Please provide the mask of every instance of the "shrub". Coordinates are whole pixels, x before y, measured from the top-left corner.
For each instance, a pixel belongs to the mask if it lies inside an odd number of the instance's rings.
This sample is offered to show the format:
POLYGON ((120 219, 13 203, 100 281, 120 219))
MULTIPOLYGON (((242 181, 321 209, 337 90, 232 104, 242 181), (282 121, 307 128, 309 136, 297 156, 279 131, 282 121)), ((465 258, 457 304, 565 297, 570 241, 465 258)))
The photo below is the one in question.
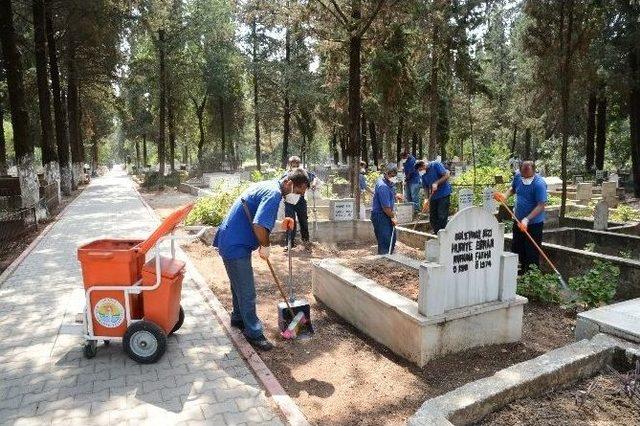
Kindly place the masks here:
POLYGON ((249 185, 244 183, 232 188, 223 189, 222 183, 221 183, 213 188, 213 195, 198 199, 194 207, 185 220, 185 224, 190 225, 198 225, 219 226, 234 202, 249 185))
POLYGON ((143 181, 142 186, 146 188, 161 188, 164 186, 177 187, 182 181, 186 180, 187 176, 186 173, 181 173, 177 171, 163 177, 161 177, 159 173, 155 171, 145 172, 143 181))
POLYGON ((531 300, 546 303, 561 303, 561 297, 558 278, 555 274, 547 274, 542 272, 536 265, 530 267, 529 271, 525 274, 518 278, 517 293, 531 300))
POLYGON ((263 172, 257 170, 253 170, 250 175, 250 182, 257 182, 279 178, 283 176, 285 172, 285 169, 279 168, 269 169, 263 172))
POLYGON ((611 210, 610 220, 618 222, 640 221, 640 212, 637 210, 627 205, 621 205, 616 209, 611 210))
POLYGON ((586 274, 576 277, 570 278, 568 284, 571 289, 578 293, 578 302, 584 305, 588 308, 596 307, 611 302, 616 292, 620 270, 610 262, 605 261, 595 260, 594 265, 586 274))

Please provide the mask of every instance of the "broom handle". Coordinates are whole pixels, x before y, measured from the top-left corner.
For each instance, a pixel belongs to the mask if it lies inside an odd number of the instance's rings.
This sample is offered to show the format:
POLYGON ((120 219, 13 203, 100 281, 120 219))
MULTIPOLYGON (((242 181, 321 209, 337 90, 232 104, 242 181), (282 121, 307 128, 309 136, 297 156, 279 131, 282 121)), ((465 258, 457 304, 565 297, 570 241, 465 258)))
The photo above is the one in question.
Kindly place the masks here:
MULTIPOLYGON (((551 261, 529 233, 529 232, 525 230, 520 230, 527 236, 530 241, 546 261, 559 276, 561 274, 551 261)), ((510 214, 511 216, 519 226, 520 222, 516 217, 514 213, 504 202, 500 201, 500 202, 506 209, 510 214)))
POLYGON ((269 258, 265 258, 266 262, 274 279, 282 297, 283 298, 292 317, 292 318, 295 316, 291 306, 287 298, 279 279, 278 278, 272 265, 269 258))

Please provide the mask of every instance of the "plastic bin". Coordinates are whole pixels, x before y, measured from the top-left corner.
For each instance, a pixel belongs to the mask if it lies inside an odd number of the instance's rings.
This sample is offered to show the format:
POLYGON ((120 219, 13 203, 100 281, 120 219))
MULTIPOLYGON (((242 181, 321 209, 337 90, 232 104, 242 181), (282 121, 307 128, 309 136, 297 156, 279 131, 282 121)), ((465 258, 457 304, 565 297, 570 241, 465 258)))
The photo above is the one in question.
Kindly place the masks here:
MULTIPOLYGON (((151 321, 161 327, 168 334, 172 332, 178 321, 180 314, 180 304, 182 283, 184 275, 185 262, 179 260, 160 256, 161 278, 161 282, 159 287, 155 290, 142 292, 143 300, 143 315, 145 320, 151 321)), ((155 258, 145 264, 142 271, 142 286, 152 286, 156 284, 156 267, 155 258)))
POLYGON ((144 241, 140 240, 129 240, 101 239, 82 246, 78 250, 78 258, 81 264, 84 284, 85 289, 98 285, 130 285, 138 282, 146 254, 139 252, 139 245, 144 241))

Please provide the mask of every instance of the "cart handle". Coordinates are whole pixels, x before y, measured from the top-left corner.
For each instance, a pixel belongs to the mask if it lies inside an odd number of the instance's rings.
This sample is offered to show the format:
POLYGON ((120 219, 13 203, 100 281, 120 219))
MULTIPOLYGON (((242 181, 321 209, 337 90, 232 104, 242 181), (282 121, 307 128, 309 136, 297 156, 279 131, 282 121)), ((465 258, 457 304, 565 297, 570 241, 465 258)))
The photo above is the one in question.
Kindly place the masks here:
POLYGON ((113 257, 113 253, 105 252, 89 252, 88 251, 87 256, 96 258, 105 259, 112 259, 113 257))

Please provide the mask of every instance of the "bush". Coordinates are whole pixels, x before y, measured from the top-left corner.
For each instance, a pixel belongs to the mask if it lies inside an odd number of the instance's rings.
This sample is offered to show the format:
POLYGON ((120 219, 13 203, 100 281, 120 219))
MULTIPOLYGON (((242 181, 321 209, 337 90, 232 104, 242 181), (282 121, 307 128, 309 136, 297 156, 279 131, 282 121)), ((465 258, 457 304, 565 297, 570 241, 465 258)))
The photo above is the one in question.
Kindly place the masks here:
POLYGON ((235 201, 244 191, 249 185, 244 183, 229 189, 224 189, 221 183, 213 189, 214 194, 210 196, 198 199, 194 207, 185 220, 185 225, 198 225, 219 226, 222 221, 227 214, 230 208, 235 201))
POLYGON ((183 181, 187 179, 187 174, 183 172, 183 173, 177 171, 163 177, 161 177, 159 173, 155 171, 151 171, 144 174, 144 179, 142 185, 145 188, 161 188, 165 186, 176 187, 183 181))
POLYGON ((562 299, 561 297, 558 277, 554 274, 547 274, 542 272, 536 265, 530 267, 529 271, 525 274, 518 278, 517 293, 531 300, 543 303, 560 303, 562 299))
POLYGON ((277 179, 281 178, 285 174, 286 170, 281 168, 276 168, 274 169, 270 169, 263 172, 257 170, 253 170, 250 175, 250 182, 258 182, 266 180, 277 179))
POLYGON ((594 265, 587 273, 581 276, 570 278, 568 284, 570 288, 578 293, 578 303, 585 305, 588 309, 610 303, 614 296, 618 285, 618 279, 620 272, 619 268, 606 261, 595 260, 594 265))
POLYGON ((610 220, 618 222, 640 221, 640 212, 637 210, 627 205, 621 205, 616 209, 611 210, 610 220))

